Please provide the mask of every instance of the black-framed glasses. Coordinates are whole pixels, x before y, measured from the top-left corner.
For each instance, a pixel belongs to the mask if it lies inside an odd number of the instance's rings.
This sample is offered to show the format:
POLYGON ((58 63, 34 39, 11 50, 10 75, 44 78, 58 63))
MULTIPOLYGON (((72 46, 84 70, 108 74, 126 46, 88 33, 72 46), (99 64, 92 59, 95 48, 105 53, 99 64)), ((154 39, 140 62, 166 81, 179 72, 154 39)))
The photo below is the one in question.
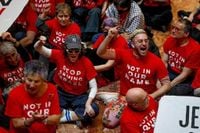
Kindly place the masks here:
POLYGON ((80 53, 82 51, 79 49, 66 49, 66 52, 70 54, 75 53, 80 53))

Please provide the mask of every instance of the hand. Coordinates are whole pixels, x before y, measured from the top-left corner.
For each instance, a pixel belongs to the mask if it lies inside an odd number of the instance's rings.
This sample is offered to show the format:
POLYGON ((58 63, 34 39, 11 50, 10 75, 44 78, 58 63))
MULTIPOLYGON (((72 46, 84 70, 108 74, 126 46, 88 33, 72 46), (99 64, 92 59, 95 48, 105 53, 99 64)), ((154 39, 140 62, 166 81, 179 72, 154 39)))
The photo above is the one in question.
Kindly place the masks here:
POLYGON ((42 47, 46 42, 47 38, 44 36, 40 36, 39 40, 35 43, 34 47, 37 48, 42 47))
POLYGON ((95 113, 91 105, 87 105, 86 103, 84 115, 86 115, 86 113, 91 117, 92 117, 96 114, 95 113))
POLYGON ((40 113, 36 112, 35 113, 34 112, 32 116, 35 122, 36 121, 42 121, 44 120, 49 116, 45 115, 41 115, 40 113))
POLYGON ((1 36, 3 40, 11 41, 12 42, 16 42, 16 39, 12 37, 11 33, 9 32, 3 32, 1 36))
POLYGON ((110 28, 108 32, 108 36, 110 37, 114 37, 118 35, 119 33, 119 28, 121 27, 117 26, 116 27, 110 28))

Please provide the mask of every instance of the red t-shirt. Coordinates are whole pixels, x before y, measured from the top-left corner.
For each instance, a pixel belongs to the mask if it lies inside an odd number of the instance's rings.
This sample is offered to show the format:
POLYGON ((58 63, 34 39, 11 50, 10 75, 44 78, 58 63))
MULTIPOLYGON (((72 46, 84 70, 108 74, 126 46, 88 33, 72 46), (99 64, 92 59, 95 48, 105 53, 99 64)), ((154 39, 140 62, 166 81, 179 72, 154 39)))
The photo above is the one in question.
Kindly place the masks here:
POLYGON ((21 24, 25 30, 26 29, 28 31, 30 31, 37 32, 36 23, 37 19, 37 15, 35 11, 28 5, 27 5, 19 16, 16 20, 15 23, 21 24))
POLYGON ((91 9, 96 7, 100 7, 104 4, 102 3, 106 0, 73 0, 72 3, 73 7, 78 8, 78 7, 82 7, 87 9, 91 9))
MULTIPOLYGON (((112 39, 110 43, 109 48, 120 49, 127 49, 128 48, 128 44, 125 38, 120 35, 115 39, 112 39)), ((100 35, 96 41, 93 46, 94 49, 97 49, 105 38, 105 35, 101 34, 103 35, 100 35)))
POLYGON ((75 95, 80 95, 88 91, 88 84, 89 80, 94 79, 97 74, 92 63, 91 62, 87 57, 83 56, 79 58, 77 62, 73 63, 71 63, 61 50, 52 50, 52 53, 50 58, 56 65, 56 71, 54 76, 54 80, 56 84, 57 84, 67 92, 75 95))
POLYGON ((70 24, 64 27, 60 25, 57 19, 55 18, 50 20, 49 20, 45 22, 47 26, 48 26, 51 31, 51 33, 49 39, 50 44, 54 47, 53 48, 59 49, 63 49, 64 39, 65 41, 66 36, 72 34, 76 34, 81 35, 80 27, 74 22, 73 22, 70 24))
POLYGON ((198 88, 200 88, 200 66, 199 68, 192 83, 192 87, 195 89, 198 88))
POLYGON ((121 95, 125 95, 128 90, 129 89, 135 87, 140 87, 142 88, 150 94, 156 91, 157 90, 156 83, 158 79, 161 79, 169 75, 166 68, 164 64, 161 59, 152 53, 148 52, 146 56, 142 58, 139 58, 139 59, 134 56, 133 51, 132 49, 128 50, 122 50, 116 49, 116 58, 119 62, 121 66, 120 86, 120 93, 121 95))
POLYGON ((163 46, 164 50, 164 51, 168 56, 168 62, 167 62, 169 66, 173 71, 177 73, 181 73, 181 72, 183 68, 183 67, 187 66, 188 60, 195 50, 199 47, 197 42, 194 40, 190 38, 189 43, 187 45, 183 46, 180 47, 177 41, 177 40, 170 36, 171 37, 168 37, 163 46))
POLYGON ((24 68, 24 61, 20 58, 19 62, 17 66, 18 67, 12 68, 6 65, 6 64, 1 58, 0 61, 0 67, 1 65, 0 74, 0 78, 3 79, 5 85, 14 84, 12 83, 20 82, 24 80, 24 72, 23 74, 24 68))
POLYGON ((149 95, 149 106, 146 110, 142 111, 135 111, 128 106, 127 105, 122 113, 120 121, 120 129, 121 133, 153 133, 154 128, 157 114, 158 107, 158 103, 151 97, 149 95))
POLYGON ((162 6, 169 5, 170 5, 170 0, 163 0, 163 2, 158 2, 154 0, 144 0, 143 4, 148 7, 158 7, 164 5, 162 6))
POLYGON ((47 4, 51 4, 50 11, 49 15, 53 17, 54 15, 55 17, 56 12, 55 14, 56 10, 56 5, 59 3, 63 3, 66 1, 64 0, 31 0, 30 3, 31 4, 32 4, 34 8, 37 13, 37 14, 41 14, 43 12, 44 8, 46 5, 47 4))
MULTIPOLYGON (((13 89, 10 93, 6 104, 7 105, 6 107, 5 114, 10 117, 13 118, 22 118, 22 117, 26 118, 30 118, 32 115, 32 113, 37 111, 42 115, 47 115, 60 114, 59 100, 58 99, 57 89, 53 84, 49 83, 48 84, 48 88, 44 94, 41 97, 37 98, 31 97, 25 89, 25 84, 22 84, 13 89)), ((43 123, 39 122, 35 122, 27 129, 25 129, 19 130, 13 127, 12 123, 11 121, 11 125, 10 132, 13 133, 55 133, 56 131, 56 125, 46 125, 43 123)))

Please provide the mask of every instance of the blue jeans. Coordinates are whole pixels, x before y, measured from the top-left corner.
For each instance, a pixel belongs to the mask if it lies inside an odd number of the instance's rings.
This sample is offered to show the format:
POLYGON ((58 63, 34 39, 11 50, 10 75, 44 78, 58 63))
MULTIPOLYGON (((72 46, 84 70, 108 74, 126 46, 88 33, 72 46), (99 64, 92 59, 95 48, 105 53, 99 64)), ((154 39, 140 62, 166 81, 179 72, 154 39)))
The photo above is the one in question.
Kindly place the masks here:
MULTIPOLYGON (((76 114, 77 115, 81 118, 82 121, 86 122, 91 121, 92 118, 86 114, 85 116, 84 113, 85 109, 85 105, 86 103, 88 98, 88 94, 86 93, 80 95, 76 95, 70 94, 66 92, 60 88, 59 87, 58 91, 60 103, 60 107, 64 109, 72 109, 76 114)), ((99 113, 99 108, 96 103, 92 103, 92 105, 91 105, 95 113, 95 116, 93 118, 97 116, 99 113)))

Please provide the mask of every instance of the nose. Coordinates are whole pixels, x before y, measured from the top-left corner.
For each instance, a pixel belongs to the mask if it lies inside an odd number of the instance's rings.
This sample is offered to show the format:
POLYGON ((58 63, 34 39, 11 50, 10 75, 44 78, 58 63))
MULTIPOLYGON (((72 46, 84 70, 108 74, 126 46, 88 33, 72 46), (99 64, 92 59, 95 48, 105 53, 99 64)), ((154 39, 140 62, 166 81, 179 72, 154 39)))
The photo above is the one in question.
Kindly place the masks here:
POLYGON ((30 89, 31 87, 32 89, 35 85, 35 82, 33 81, 29 82, 30 89))

